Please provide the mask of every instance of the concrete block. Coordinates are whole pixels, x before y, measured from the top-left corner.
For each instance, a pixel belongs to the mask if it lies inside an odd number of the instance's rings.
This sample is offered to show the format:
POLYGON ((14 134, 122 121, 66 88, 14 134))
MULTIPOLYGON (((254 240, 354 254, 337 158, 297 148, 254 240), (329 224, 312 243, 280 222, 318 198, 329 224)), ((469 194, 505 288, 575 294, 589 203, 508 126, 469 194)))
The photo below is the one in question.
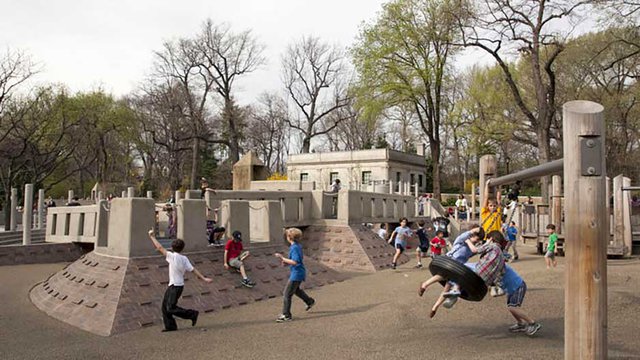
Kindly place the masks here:
POLYGON ((379 218, 384 216, 384 208, 383 199, 381 198, 374 198, 373 203, 372 216, 375 218, 379 218))
POLYGON ((277 201, 249 201, 250 215, 250 242, 274 242, 278 243, 282 241, 284 224, 282 214, 281 203, 277 201))
POLYGON ((219 213, 221 226, 225 227, 226 231, 226 235, 229 239, 232 233, 237 230, 240 231, 245 239, 250 239, 250 225, 249 202, 241 200, 225 200, 221 202, 219 213))
POLYGON ((177 238, 185 241, 185 252, 200 251, 208 249, 208 242, 206 236, 206 220, 205 201, 200 199, 187 199, 179 200, 177 209, 178 213, 178 217, 177 238))
POLYGON ((155 207, 153 199, 139 198, 116 198, 111 201, 108 224, 108 235, 107 246, 103 247, 96 247, 95 252, 99 254, 129 258, 132 257, 156 255, 157 253, 152 243, 148 238, 148 230, 153 228, 155 224, 155 207))
POLYGON ((299 198, 284 198, 283 202, 283 208, 284 218, 285 222, 296 222, 299 217, 299 198))

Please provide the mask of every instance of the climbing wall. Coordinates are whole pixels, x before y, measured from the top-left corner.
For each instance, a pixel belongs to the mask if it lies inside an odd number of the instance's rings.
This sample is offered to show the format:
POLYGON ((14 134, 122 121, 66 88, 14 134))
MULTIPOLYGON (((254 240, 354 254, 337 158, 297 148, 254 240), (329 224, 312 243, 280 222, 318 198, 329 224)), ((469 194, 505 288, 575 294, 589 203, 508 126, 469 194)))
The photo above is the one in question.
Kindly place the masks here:
MULTIPOLYGON (((95 334, 106 336, 125 332, 148 326, 162 324, 161 311, 162 299, 168 283, 168 265, 162 256, 142 258, 120 259, 96 254, 91 252, 31 289, 31 301, 40 309, 55 318, 95 334)), ((213 283, 208 284, 199 280, 192 274, 187 274, 184 291, 180 303, 184 308, 192 308, 207 313, 280 296, 288 278, 289 269, 280 265, 279 260, 272 255, 276 252, 287 252, 287 247, 264 245, 250 248, 252 255, 245 263, 249 276, 258 284, 251 290, 240 285, 240 274, 223 269, 223 249, 217 249, 205 252, 187 254, 193 265, 205 275, 213 278, 213 283)), ((308 276, 303 288, 309 289, 344 280, 348 277, 307 256, 305 262, 308 276)))
MULTIPOLYGON (((331 268, 342 271, 372 272, 391 267, 393 256, 396 250, 380 238, 372 231, 363 225, 336 225, 324 226, 310 226, 305 230, 302 243, 306 256, 311 258, 331 268)), ((398 262, 403 264, 410 259, 403 253, 398 262)), ((412 245, 410 251, 416 248, 412 245)))

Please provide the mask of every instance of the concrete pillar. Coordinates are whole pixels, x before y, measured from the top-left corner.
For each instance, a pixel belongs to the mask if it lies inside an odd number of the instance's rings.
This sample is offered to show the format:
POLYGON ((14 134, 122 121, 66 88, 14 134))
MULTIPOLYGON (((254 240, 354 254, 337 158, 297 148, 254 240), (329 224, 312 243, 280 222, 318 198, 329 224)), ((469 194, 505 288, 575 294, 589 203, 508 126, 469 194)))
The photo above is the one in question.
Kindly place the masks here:
POLYGON ((266 242, 279 243, 282 239, 284 224, 280 201, 249 201, 250 225, 250 238, 249 238, 243 234, 244 239, 250 239, 251 242, 266 242))
MULTIPOLYGON (((631 205, 631 195, 629 191, 624 191, 623 196, 623 213, 624 231, 623 235, 624 251, 624 256, 630 256, 632 248, 632 237, 630 205, 631 205)), ((624 177, 622 183, 623 187, 627 188, 631 186, 631 181, 629 177, 624 177)))
POLYGON ((606 133, 603 114, 604 108, 599 104, 588 101, 571 101, 563 105, 563 138, 565 203, 569 205, 565 212, 565 273, 564 359, 606 359, 608 354, 607 329, 607 271, 606 262, 609 231, 605 202, 606 183, 605 140, 606 133))
POLYGON ((128 187, 127 190, 127 197, 131 198, 135 197, 135 188, 133 187, 128 187))
POLYGON ((18 204, 18 199, 17 188, 12 188, 11 191, 11 202, 10 215, 11 213, 10 222, 10 231, 16 231, 17 229, 17 218, 18 214, 17 210, 18 204))
POLYGON ((174 199, 176 204, 177 204, 179 200, 183 198, 182 195, 182 193, 178 190, 175 191, 174 199))
POLYGON ((414 189, 414 195, 417 199, 419 195, 419 190, 418 183, 416 183, 413 185, 414 189))
POLYGON ((37 229, 43 229, 45 210, 44 198, 45 194, 44 189, 39 189, 38 192, 37 216, 37 229))
POLYGON ((393 186, 394 184, 392 180, 389 180, 389 194, 394 194, 394 186, 393 186))
POLYGON ((121 193, 121 197, 123 198, 127 198, 128 196, 127 191, 122 191, 121 193))
POLYGON ((75 196, 74 194, 74 190, 69 190, 68 193, 68 198, 67 203, 73 202, 72 201, 75 196))
MULTIPOLYGON (((148 237, 148 230, 155 228, 155 205, 153 199, 139 198, 114 198, 111 202, 109 210, 108 223, 108 237, 106 246, 100 246, 96 247, 96 253, 105 255, 129 258, 134 257, 158 255, 159 254, 148 237)), ((204 229, 201 236, 204 240, 204 229)))
POLYGON ((201 197, 201 190, 186 190, 185 193, 185 199, 200 199, 201 197))
POLYGON ((33 216, 33 184, 26 184, 24 192, 23 217, 22 223, 23 227, 23 245, 30 245, 31 243, 32 220, 33 216))
POLYGON ((97 196, 96 203, 98 203, 102 200, 105 199, 104 194, 102 191, 98 191, 97 196))
POLYGON ((225 200, 221 202, 219 213, 221 226, 225 227, 226 231, 226 235, 229 239, 233 232, 237 230, 240 231, 245 239, 250 239, 250 223, 249 202, 242 200, 225 200))
POLYGON ((495 155, 485 155, 480 158, 479 167, 479 171, 480 207, 484 204, 485 197, 495 197, 495 193, 491 187, 489 190, 490 194, 486 194, 484 193, 486 181, 491 178, 496 177, 497 173, 497 160, 495 155))
POLYGON ((146 193, 146 197, 150 199, 153 199, 153 195, 152 191, 147 191, 146 193))
POLYGON ((177 237, 185 242, 185 252, 202 251, 208 249, 208 242, 205 235, 206 223, 206 219, 205 204, 204 200, 198 199, 182 199, 178 202, 177 211, 178 216, 177 237))

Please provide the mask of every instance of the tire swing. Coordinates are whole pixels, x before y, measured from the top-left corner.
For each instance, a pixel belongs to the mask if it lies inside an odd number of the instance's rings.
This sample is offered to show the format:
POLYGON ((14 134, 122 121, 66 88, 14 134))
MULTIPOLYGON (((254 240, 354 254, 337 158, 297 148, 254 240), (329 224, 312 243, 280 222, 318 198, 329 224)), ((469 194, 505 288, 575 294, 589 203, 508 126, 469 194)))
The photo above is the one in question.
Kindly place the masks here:
POLYGON ((444 286, 447 281, 453 281, 459 285, 461 294, 460 298, 469 301, 480 301, 486 296, 488 289, 483 280, 472 270, 466 266, 454 260, 447 256, 435 256, 428 267, 432 275, 439 275, 448 280, 439 282, 444 286))

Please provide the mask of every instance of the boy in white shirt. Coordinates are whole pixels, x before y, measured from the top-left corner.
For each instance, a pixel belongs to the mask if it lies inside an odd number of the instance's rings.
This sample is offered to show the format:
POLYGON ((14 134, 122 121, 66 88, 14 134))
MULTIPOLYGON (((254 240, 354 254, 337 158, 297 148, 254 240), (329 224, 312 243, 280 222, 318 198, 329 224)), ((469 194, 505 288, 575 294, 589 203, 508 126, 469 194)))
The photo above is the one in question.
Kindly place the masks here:
POLYGON ((198 318, 199 312, 195 310, 178 307, 177 303, 184 289, 184 275, 185 271, 193 272, 200 279, 208 283, 212 283, 212 279, 204 276, 196 269, 192 265, 186 256, 179 254, 184 248, 185 244, 183 240, 177 239, 172 242, 172 251, 167 251, 156 239, 154 230, 150 229, 148 234, 156 249, 164 256, 169 265, 169 282, 168 287, 165 293, 162 305, 162 311, 164 326, 163 332, 173 331, 177 331, 177 325, 174 316, 192 321, 192 326, 196 325, 198 318))

